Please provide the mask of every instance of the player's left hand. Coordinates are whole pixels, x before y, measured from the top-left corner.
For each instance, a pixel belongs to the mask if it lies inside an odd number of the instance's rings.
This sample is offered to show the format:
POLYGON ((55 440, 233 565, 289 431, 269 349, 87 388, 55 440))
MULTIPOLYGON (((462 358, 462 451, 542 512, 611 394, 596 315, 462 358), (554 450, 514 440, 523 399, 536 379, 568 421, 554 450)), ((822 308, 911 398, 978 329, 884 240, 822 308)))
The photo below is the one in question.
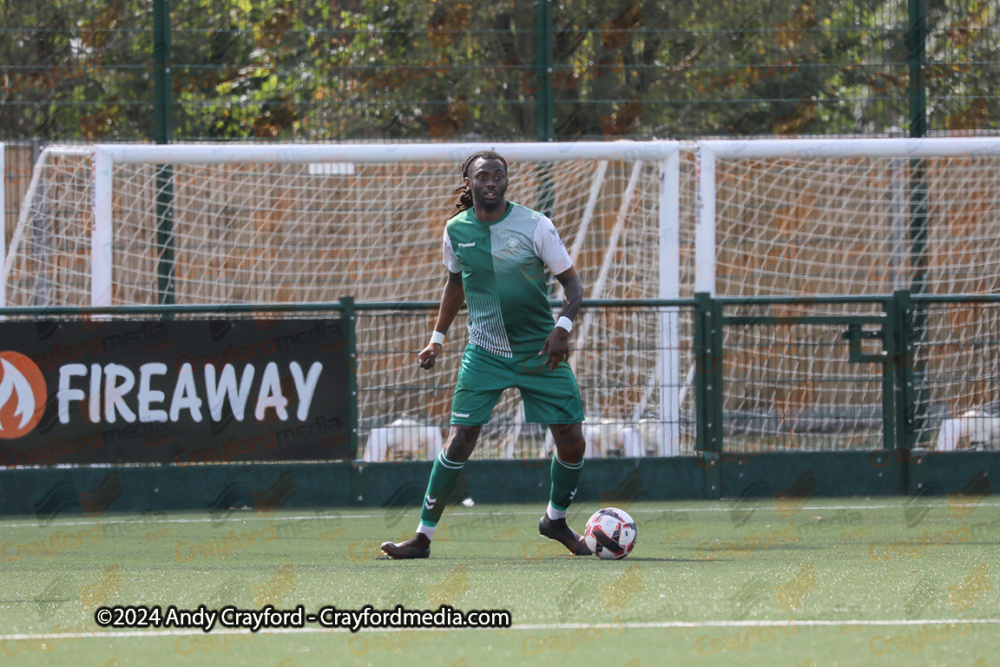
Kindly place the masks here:
POLYGON ((568 359, 569 355, 569 332, 561 327, 555 327, 548 336, 539 355, 548 355, 545 364, 550 370, 554 370, 559 364, 568 359))

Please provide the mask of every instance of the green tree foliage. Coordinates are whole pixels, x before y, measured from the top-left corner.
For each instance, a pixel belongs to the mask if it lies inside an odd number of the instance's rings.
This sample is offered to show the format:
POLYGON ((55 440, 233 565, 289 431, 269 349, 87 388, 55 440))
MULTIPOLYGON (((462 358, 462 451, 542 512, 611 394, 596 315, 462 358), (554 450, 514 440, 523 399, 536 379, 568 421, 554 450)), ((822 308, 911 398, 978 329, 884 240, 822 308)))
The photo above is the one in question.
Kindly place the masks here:
POLYGON ((137 122, 135 100, 146 98, 149 88, 143 85, 149 43, 136 33, 135 16, 126 14, 123 4, 111 3, 98 10, 75 2, 56 0, 49 2, 4 2, 1 9, 3 38, 0 42, 0 131, 5 138, 32 137, 98 137, 107 135, 115 127, 129 126, 129 133, 140 134, 152 123, 137 122))
MULTIPOLYGON (((488 5, 470 0, 418 0, 402 3, 367 0, 195 0, 171 3, 171 76, 174 140, 299 140, 530 139, 536 137, 536 102, 544 85, 552 86, 557 139, 880 133, 909 126, 908 3, 901 0, 722 0, 712 3, 690 0, 569 0, 553 4, 553 72, 538 75, 539 43, 534 0, 499 0, 488 5)), ((0 138, 138 140, 151 138, 153 113, 152 0, 114 0, 97 6, 63 0, 6 0, 0 4, 0 138)), ((1000 118, 1000 11, 993 0, 926 1, 928 34, 925 77, 931 131, 995 130, 1000 118)))

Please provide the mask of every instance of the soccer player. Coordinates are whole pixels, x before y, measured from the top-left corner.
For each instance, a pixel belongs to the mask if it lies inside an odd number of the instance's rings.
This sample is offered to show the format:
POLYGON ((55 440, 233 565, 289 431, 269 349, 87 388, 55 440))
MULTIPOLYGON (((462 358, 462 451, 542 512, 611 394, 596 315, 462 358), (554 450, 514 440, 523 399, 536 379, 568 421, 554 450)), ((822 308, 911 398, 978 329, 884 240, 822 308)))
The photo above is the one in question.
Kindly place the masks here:
POLYGON ((550 218, 506 199, 508 169, 506 159, 493 151, 473 153, 462 166, 463 185, 457 215, 447 222, 443 243, 443 260, 449 272, 431 341, 419 354, 419 367, 430 370, 441 353, 445 334, 465 301, 470 315, 469 336, 453 396, 450 431, 445 447, 434 462, 415 536, 406 542, 381 544, 382 551, 392 559, 427 558, 436 526, 480 435, 503 391, 515 387, 521 392, 526 421, 547 424, 557 447, 551 462, 550 502, 539 524, 539 534, 560 542, 575 555, 591 554, 581 536, 566 524, 566 512, 576 492, 586 446, 582 425, 584 414, 576 380, 567 362, 572 324, 583 299, 583 287, 569 256, 550 218), (565 296, 559 319, 554 325, 546 290, 545 267, 563 285, 565 296))

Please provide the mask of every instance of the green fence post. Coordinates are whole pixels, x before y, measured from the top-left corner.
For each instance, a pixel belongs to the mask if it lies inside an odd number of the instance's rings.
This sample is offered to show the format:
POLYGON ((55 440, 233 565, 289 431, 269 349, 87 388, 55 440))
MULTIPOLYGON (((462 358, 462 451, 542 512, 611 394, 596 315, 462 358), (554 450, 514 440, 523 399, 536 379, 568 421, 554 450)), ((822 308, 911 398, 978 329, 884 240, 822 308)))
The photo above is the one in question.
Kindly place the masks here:
MULTIPOLYGON (((909 72, 908 100, 909 137, 920 138, 927 136, 926 69, 927 20, 925 0, 908 0, 908 12, 909 26, 906 36, 909 72)), ((925 295, 928 267, 927 190, 926 163, 924 159, 915 158, 910 160, 910 251, 912 271, 911 290, 914 295, 925 295)), ((908 429, 914 433, 923 432, 928 402, 927 380, 922 369, 914 369, 912 376, 913 399, 910 405, 914 408, 908 429)), ((906 328, 910 343, 925 340, 927 333, 927 304, 912 304, 906 328)))
POLYGON ((696 423, 696 454, 700 459, 699 465, 704 471, 705 496, 710 500, 721 497, 721 453, 722 447, 721 434, 722 430, 721 379, 721 321, 719 304, 707 293, 697 293, 694 317, 695 401, 696 423))
POLYGON ((170 143, 172 134, 172 97, 170 64, 171 56, 170 33, 170 11, 169 0, 153 0, 153 71, 154 93, 154 141, 158 144, 170 143))
POLYGON ((175 276, 174 243, 173 170, 170 164, 156 165, 156 212, 157 224, 156 247, 158 259, 157 271, 158 277, 158 303, 165 305, 171 305, 175 303, 175 276))
POLYGON ((884 301, 883 308, 886 318, 881 331, 883 352, 882 361, 882 396, 884 449, 890 450, 904 447, 904 442, 899 436, 899 432, 902 421, 899 417, 897 395, 898 388, 897 383, 897 343, 898 303, 893 295, 884 301))
MULTIPOLYGON (((170 13, 169 0, 154 0, 153 13, 154 140, 155 144, 169 144, 172 140, 172 100, 170 62, 171 58, 170 35, 170 13)), ((156 207, 157 229, 156 243, 158 284, 158 303, 168 305, 175 304, 175 294, 173 178, 172 164, 156 165, 156 207)))
POLYGON ((694 387, 696 426, 696 438, 695 449, 699 452, 711 451, 711 440, 707 425, 709 421, 707 413, 708 404, 706 396, 707 376, 706 369, 709 362, 708 350, 710 346, 708 331, 707 313, 711 310, 711 296, 707 293, 697 293, 695 296, 696 304, 694 312, 693 353, 695 366, 694 387))
POLYGON ((356 311, 354 297, 347 296, 340 299, 342 321, 346 329, 346 340, 348 355, 348 375, 347 379, 349 402, 348 411, 349 417, 348 421, 349 437, 348 449, 351 460, 357 460, 359 451, 358 414, 357 350, 356 341, 356 311))
POLYGON ((707 397, 709 401, 709 427, 712 449, 721 454, 723 450, 724 420, 724 369, 723 365, 724 357, 723 352, 724 332, 722 312, 722 307, 718 300, 712 299, 709 315, 711 342, 709 353, 710 361, 708 383, 706 387, 707 397))
POLYGON ((909 27, 906 35, 909 72, 908 100, 909 104, 909 136, 914 137, 925 137, 927 130, 926 97, 926 13, 925 0, 908 0, 909 27))
POLYGON ((912 324, 914 315, 911 293, 907 290, 899 290, 894 293, 896 324, 896 344, 897 416, 898 448, 906 450, 905 467, 906 490, 909 495, 916 495, 922 492, 929 479, 929 468, 927 452, 918 441, 919 432, 917 428, 918 401, 921 400, 918 392, 916 375, 914 371, 915 361, 915 348, 912 324))
POLYGON ((554 141, 554 124, 553 113, 554 101, 552 85, 552 77, 554 57, 552 0, 537 0, 535 18, 536 45, 535 62, 535 70, 537 83, 536 104, 536 132, 538 141, 554 141))
POLYGON ((894 293, 897 313, 897 370, 898 404, 897 413, 900 419, 899 431, 902 438, 902 448, 911 449, 917 445, 918 432, 916 428, 917 400, 915 373, 915 349, 912 328, 913 307, 910 290, 899 290, 894 293))
MULTIPOLYGON (((910 252, 912 271, 910 290, 913 295, 925 295, 928 269, 927 185, 925 163, 923 159, 912 159, 911 164, 910 191, 910 252)), ((927 380, 922 369, 915 369, 913 375, 914 409, 912 428, 916 431, 922 430, 925 421, 928 395, 927 380)), ((927 303, 911 304, 911 313, 907 320, 907 328, 910 344, 927 339, 927 303)))

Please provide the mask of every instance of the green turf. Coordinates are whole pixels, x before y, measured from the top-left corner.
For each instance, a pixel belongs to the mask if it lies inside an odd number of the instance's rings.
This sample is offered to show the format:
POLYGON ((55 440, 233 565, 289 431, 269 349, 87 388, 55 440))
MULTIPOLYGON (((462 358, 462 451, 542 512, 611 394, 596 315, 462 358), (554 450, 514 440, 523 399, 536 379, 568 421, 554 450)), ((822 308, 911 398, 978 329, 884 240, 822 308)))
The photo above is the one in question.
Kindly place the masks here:
MULTIPOLYGON (((617 562, 565 557, 562 548, 536 535, 541 506, 459 506, 444 517, 430 560, 397 562, 376 559, 380 541, 408 537, 417 522, 417 508, 284 510, 267 517, 248 511, 148 515, 58 516, 42 525, 36 517, 0 518, 0 652, 5 664, 172 665, 213 664, 281 665, 342 664, 479 665, 507 664, 558 665, 581 660, 604 665, 893 665, 938 664, 987 666, 1000 652, 1000 594, 997 583, 1000 506, 988 496, 957 499, 812 500, 803 506, 768 500, 629 504, 638 525, 638 545, 630 557, 617 562), (159 636, 100 630, 88 609, 100 604, 259 608, 265 605, 314 611, 324 606, 434 609, 443 604, 462 610, 502 609, 511 611, 515 627, 509 630, 377 629, 354 634, 309 626, 308 632, 256 634, 196 631, 159 636), (228 544, 228 556, 211 553, 228 544)), ((596 505, 572 507, 570 521, 579 530, 596 505)))

